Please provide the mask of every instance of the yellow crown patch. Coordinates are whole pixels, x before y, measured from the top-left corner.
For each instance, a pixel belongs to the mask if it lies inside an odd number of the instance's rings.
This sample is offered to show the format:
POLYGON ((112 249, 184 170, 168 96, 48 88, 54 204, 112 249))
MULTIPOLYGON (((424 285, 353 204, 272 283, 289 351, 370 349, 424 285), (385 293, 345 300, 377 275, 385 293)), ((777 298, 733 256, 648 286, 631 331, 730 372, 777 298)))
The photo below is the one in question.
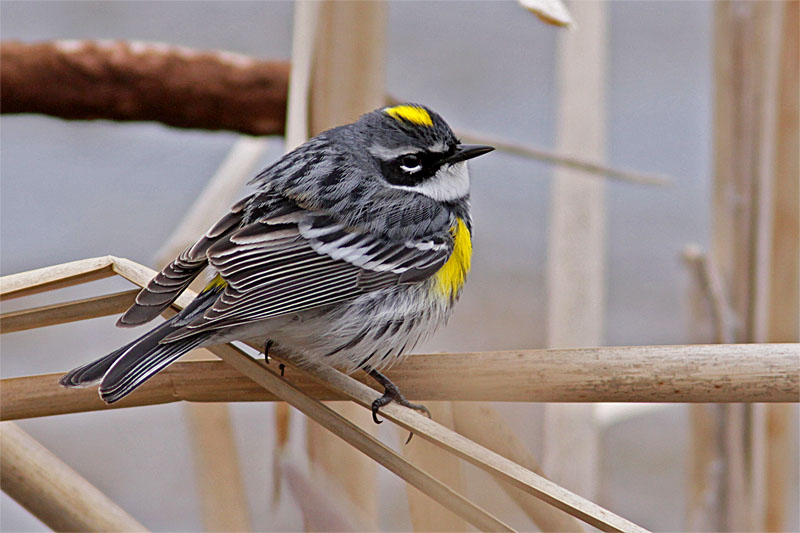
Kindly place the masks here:
POLYGON ((425 126, 429 127, 433 125, 433 121, 428 111, 423 108, 413 105, 403 104, 384 109, 385 113, 399 121, 406 121, 421 126, 425 126))

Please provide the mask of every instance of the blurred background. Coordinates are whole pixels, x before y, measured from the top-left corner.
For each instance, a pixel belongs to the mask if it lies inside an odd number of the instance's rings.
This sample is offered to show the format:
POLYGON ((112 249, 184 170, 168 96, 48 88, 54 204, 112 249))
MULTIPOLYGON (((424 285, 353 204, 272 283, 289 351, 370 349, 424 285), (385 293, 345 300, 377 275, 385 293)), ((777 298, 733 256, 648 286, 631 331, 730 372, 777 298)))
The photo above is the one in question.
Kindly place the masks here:
MULTIPOLYGON (((672 176, 669 187, 606 180, 606 292, 602 336, 604 345, 684 344, 692 341, 689 320, 689 274, 679 255, 688 243, 709 247, 713 133, 713 3, 627 1, 607 4, 606 162, 611 166, 672 176)), ((34 115, 3 115, 0 142, 0 274, 4 275, 79 259, 112 254, 154 267, 154 256, 239 137, 233 133, 175 129, 153 123, 70 122, 34 115)), ((389 2, 387 27, 386 88, 395 99, 422 103, 438 111, 454 128, 546 148, 557 146, 557 39, 562 29, 548 26, 513 2, 389 2)), ((475 253, 469 283, 448 327, 415 351, 420 353, 526 349, 546 346, 548 227, 553 166, 499 151, 471 163, 475 253)), ((27 420, 19 425, 152 530, 199 531, 203 526, 183 406, 173 404, 27 420)), ((270 60, 290 59, 294 5, 289 2, 28 2, 5 0, 0 5, 0 29, 2 40, 119 39, 162 42, 206 50, 228 50, 270 60)), ((646 528, 667 532, 685 529, 689 413, 682 404, 628 406, 603 404, 594 411, 600 427, 597 502, 646 528)), ((2 336, 2 378, 63 371, 109 352, 139 333, 114 328, 115 316, 2 336)), ((254 530, 303 531, 302 515, 291 493, 284 492, 279 505, 272 509, 273 405, 234 403, 230 406, 254 530)), ((538 458, 543 446, 543 406, 524 404, 495 405, 538 458)), ((380 529, 409 530, 403 483, 382 469, 380 529)), ((114 278, 2 304, 5 311, 127 289, 126 281, 114 278)), ((534 525, 499 491, 480 489, 489 476, 466 468, 468 492, 479 491, 513 526, 529 531, 534 525)), ((4 494, 0 503, 0 531, 42 531, 45 527, 4 494)), ((793 453, 785 530, 797 530, 797 453, 793 453)), ((284 152, 283 138, 273 137, 261 165, 272 162, 284 152)), ((292 440, 301 450, 304 426, 300 413, 292 418, 292 440)), ((402 438, 385 425, 378 434, 397 447, 402 438)), ((792 450, 797 451, 796 409, 792 417, 792 450)))

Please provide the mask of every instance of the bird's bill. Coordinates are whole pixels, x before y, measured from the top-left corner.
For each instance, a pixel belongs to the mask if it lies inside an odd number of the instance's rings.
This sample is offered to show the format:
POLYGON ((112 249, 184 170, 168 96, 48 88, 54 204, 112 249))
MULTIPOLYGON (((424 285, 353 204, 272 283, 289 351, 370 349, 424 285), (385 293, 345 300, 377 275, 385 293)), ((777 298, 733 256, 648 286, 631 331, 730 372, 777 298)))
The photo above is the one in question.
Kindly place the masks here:
POLYGON ((487 153, 493 151, 495 148, 491 146, 481 145, 470 145, 462 144, 457 146, 455 152, 444 160, 442 163, 453 164, 471 159, 487 153))

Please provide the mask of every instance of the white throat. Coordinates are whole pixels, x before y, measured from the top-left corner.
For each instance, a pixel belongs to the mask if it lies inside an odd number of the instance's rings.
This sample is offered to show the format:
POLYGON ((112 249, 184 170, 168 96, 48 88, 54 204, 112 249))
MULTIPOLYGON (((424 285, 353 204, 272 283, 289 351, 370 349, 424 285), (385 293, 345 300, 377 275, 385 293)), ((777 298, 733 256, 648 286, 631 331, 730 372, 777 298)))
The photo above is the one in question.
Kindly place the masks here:
POLYGON ((465 197, 469 194, 470 188, 470 180, 468 168, 466 162, 459 162, 452 165, 443 165, 434 176, 420 184, 415 186, 392 186, 396 188, 417 192, 435 200, 444 202, 457 200, 465 197))

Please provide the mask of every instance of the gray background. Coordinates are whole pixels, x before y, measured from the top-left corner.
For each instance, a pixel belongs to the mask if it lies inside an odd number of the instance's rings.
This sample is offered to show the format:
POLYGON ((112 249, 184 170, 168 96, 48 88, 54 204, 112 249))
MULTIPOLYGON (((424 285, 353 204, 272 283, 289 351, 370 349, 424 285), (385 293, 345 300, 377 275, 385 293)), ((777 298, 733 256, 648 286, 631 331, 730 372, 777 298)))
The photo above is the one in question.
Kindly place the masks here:
MULTIPOLYGON (((687 242, 706 243, 708 235, 711 101, 711 3, 701 2, 620 2, 609 5, 610 62, 608 66, 608 161, 613 165, 673 175, 673 186, 660 188, 609 182, 607 188, 608 246, 606 339, 608 345, 686 343, 686 278, 678 253, 687 242)), ((82 258, 111 254, 148 264, 235 141, 236 135, 171 129, 155 124, 116 124, 105 122, 68 122, 36 116, 2 116, 0 176, 0 273, 6 274, 82 258)), ((393 96, 430 105, 454 126, 544 147, 554 146, 556 29, 546 26, 512 2, 390 2, 388 32, 388 88, 393 96)), ((467 289, 449 327, 419 351, 458 351, 539 347, 544 343, 545 272, 550 166, 497 152, 472 164, 475 233, 473 269, 467 289)), ((201 526, 182 407, 172 405, 26 421, 20 425, 153 530, 192 531, 201 526)), ((240 52, 268 59, 289 59, 293 5, 285 2, 23 2, 4 0, 0 5, 2 39, 32 40, 79 38, 134 39, 240 52)), ((682 527, 687 415, 684 406, 667 406, 609 425, 604 433, 602 503, 649 528, 674 531, 682 527)), ((138 333, 114 329, 114 316, 2 337, 2 377, 61 371, 106 353, 138 333)), ((234 405, 233 413, 255 527, 267 530, 302 530, 298 511, 288 496, 275 512, 269 509, 272 408, 265 405, 234 405)), ((4 310, 128 288, 124 281, 110 280, 5 304, 4 310)), ((405 529, 400 481, 383 472, 381 489, 391 503, 380 524, 386 529, 405 529)), ((2 531, 38 531, 44 527, 4 495, 0 505, 2 531)), ((541 439, 534 429, 539 407, 506 405, 502 411, 514 421, 536 451, 541 439)), ((274 139, 264 164, 280 156, 283 141, 274 139)), ((524 517, 513 515, 512 526, 531 528, 524 517)), ((294 416, 296 443, 303 426, 294 416)))

